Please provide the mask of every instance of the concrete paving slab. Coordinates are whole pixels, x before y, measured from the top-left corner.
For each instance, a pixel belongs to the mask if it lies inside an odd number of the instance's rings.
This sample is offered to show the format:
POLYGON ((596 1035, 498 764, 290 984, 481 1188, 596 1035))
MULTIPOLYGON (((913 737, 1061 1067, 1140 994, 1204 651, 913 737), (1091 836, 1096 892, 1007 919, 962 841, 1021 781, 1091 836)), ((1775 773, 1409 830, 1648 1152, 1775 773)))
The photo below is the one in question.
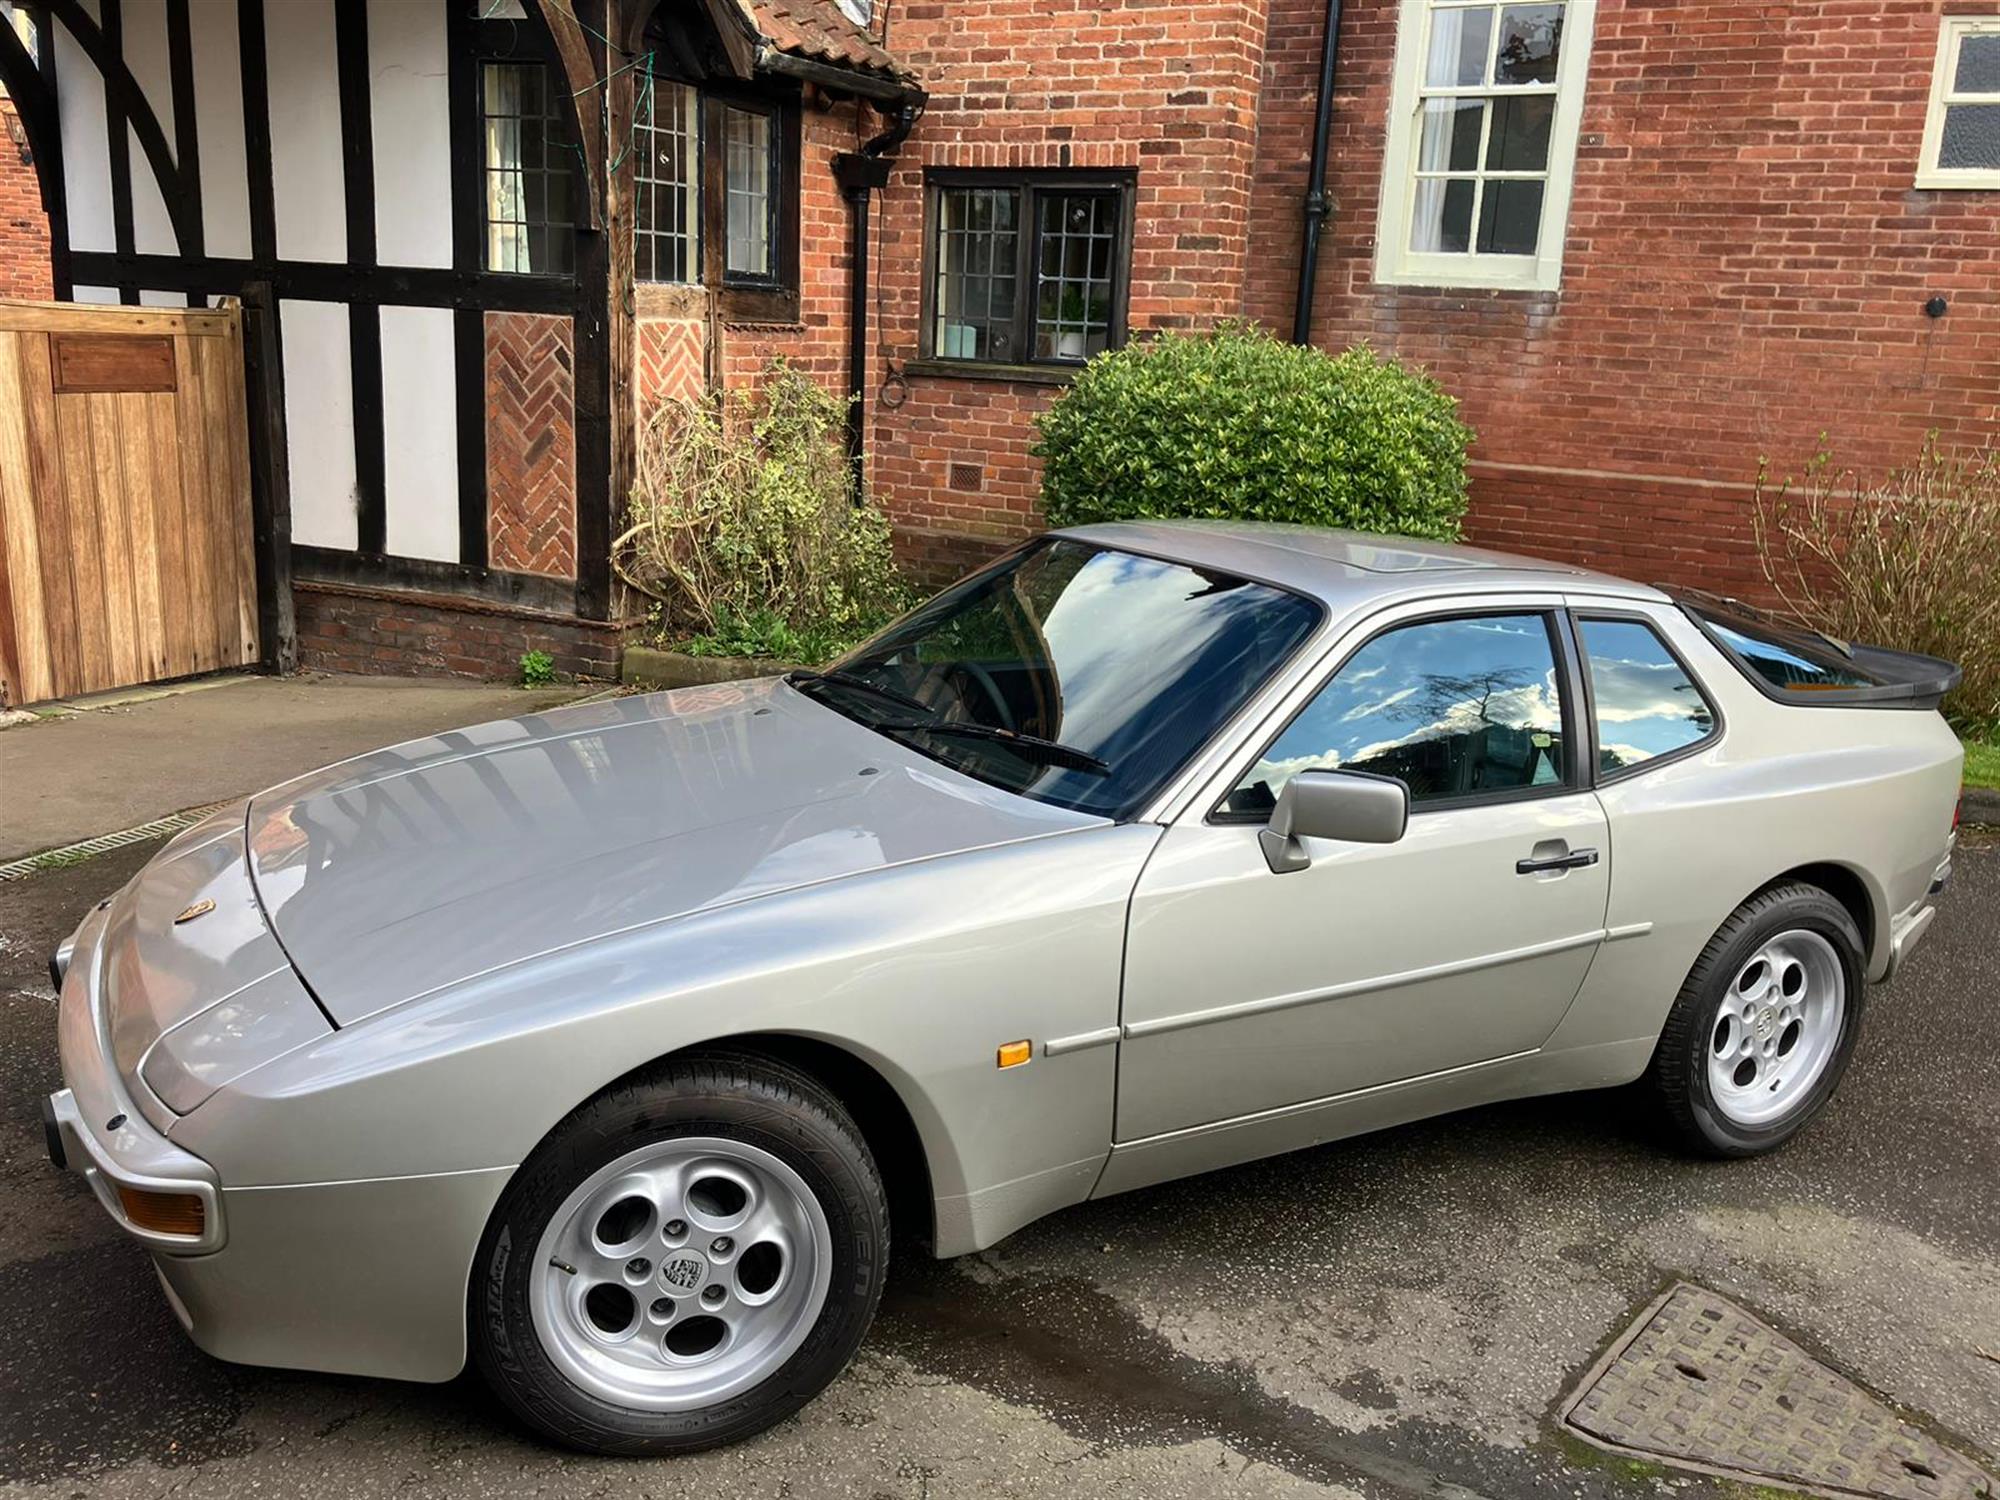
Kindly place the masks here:
POLYGON ((593 691, 577 687, 525 690, 502 685, 399 678, 302 674, 289 677, 241 676, 210 679, 181 688, 141 690, 55 706, 56 713, 0 730, 0 862, 142 824, 187 808, 244 795, 331 761, 440 730, 546 709, 593 691))

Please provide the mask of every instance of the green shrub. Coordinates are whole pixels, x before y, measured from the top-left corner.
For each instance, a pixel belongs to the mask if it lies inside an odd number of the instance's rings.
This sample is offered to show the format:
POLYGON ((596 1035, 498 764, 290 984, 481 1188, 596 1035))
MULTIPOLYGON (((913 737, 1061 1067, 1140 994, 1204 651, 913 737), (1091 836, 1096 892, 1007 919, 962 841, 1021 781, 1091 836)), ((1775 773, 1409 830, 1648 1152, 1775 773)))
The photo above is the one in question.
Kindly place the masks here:
POLYGON ((1967 458, 1944 454, 1932 439, 1913 463, 1874 483, 1840 469, 1822 449, 1800 477, 1775 486, 1760 473, 1753 512, 1758 549, 1765 576, 1787 611, 1807 625, 1843 639, 1940 656, 1962 667, 1962 683, 1943 703, 1945 714, 1962 732, 1979 739, 2000 739, 2000 514, 2000 448, 1967 458))
POLYGON ((719 642, 765 647, 749 654, 787 655, 865 634, 902 608, 907 594, 892 560, 888 521, 874 504, 858 500, 844 445, 846 404, 783 362, 776 361, 755 393, 736 391, 659 405, 642 430, 626 530, 614 548, 622 578, 658 603, 662 635, 695 638, 717 655, 719 642))
POLYGON ((1203 517, 1301 523, 1449 540, 1457 537, 1466 502, 1465 453, 1472 433, 1456 419, 1457 402, 1429 378, 1359 346, 1337 357, 1280 341, 1266 330, 1234 325, 1199 335, 1169 334, 1094 358, 1039 420, 1035 452, 1045 460, 1042 503, 1054 526, 1145 517, 1203 517))
POLYGON ((522 654, 519 661, 520 685, 529 688, 551 685, 557 680, 553 660, 548 653, 538 650, 532 650, 522 654))
POLYGON ((778 662, 817 665, 838 657, 872 630, 872 626, 846 629, 817 626, 795 627, 770 610, 756 610, 744 616, 723 610, 712 629, 688 637, 679 643, 679 649, 694 656, 767 658, 778 662))

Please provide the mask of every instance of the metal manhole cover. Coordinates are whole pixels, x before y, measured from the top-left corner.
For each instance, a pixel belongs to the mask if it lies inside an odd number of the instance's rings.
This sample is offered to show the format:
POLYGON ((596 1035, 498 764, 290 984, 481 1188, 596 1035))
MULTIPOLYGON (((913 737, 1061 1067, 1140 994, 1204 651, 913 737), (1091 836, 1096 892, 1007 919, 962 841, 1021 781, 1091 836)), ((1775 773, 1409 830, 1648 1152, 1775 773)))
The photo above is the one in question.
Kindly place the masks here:
POLYGON ((1560 1412, 1563 1424, 1597 1446, 1733 1478, 1790 1485, 1824 1495, 1886 1497, 1890 1500, 2000 1500, 1994 1477, 1900 1418, 1891 1409, 1734 1304, 1702 1288, 1680 1282, 1656 1299, 1595 1366, 1560 1412))

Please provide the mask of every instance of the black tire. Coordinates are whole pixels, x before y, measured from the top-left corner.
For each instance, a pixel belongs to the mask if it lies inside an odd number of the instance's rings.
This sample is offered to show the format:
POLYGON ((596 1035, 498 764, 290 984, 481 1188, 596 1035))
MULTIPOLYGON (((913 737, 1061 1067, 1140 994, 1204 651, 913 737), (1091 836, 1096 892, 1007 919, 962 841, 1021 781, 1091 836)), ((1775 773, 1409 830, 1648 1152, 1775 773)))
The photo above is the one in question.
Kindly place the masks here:
POLYGON ((1830 1099, 1847 1067, 1859 1035, 1866 987, 1862 937, 1850 912, 1824 889, 1801 883, 1787 883, 1762 890, 1732 913, 1705 947, 1682 986, 1661 1035, 1643 1086, 1651 1096, 1662 1123, 1679 1144, 1698 1154, 1721 1158, 1748 1157, 1777 1149, 1811 1121, 1830 1099), (1728 986, 1761 946, 1782 932, 1797 929, 1818 933, 1833 946, 1846 986, 1841 1035, 1823 1072, 1812 1088, 1781 1116, 1765 1124, 1747 1126, 1727 1118, 1711 1095, 1706 1065, 1708 1048, 1728 986))
POLYGON ((889 1247, 889 1219, 883 1182, 861 1133, 841 1103, 812 1077, 766 1057, 717 1052, 679 1058, 626 1079, 578 1108, 541 1144, 508 1185, 482 1240, 470 1282, 468 1321, 473 1362, 508 1409, 545 1438, 582 1451, 613 1456, 655 1456, 696 1451, 745 1439, 796 1412, 844 1369, 872 1323, 882 1292, 889 1247), (708 1408, 679 1412, 642 1411, 610 1404, 567 1379, 543 1349, 529 1305, 529 1262, 549 1220, 576 1185, 611 1161, 639 1147, 677 1134, 739 1138, 779 1157, 805 1180, 826 1216, 833 1240, 832 1277, 824 1305, 804 1343, 774 1373, 746 1392, 708 1408))

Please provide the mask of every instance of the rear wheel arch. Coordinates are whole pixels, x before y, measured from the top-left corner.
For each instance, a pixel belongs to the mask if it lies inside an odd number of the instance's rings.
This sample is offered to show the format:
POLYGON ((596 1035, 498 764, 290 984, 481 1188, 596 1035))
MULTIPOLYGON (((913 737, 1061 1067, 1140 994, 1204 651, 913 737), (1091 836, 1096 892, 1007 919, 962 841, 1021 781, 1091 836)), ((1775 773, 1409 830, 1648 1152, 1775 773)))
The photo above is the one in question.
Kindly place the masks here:
POLYGON ((1872 972, 1879 936, 1887 931, 1886 913, 1880 910, 1881 901, 1865 877, 1853 867, 1833 862, 1818 862, 1795 867, 1774 877, 1752 895, 1789 884, 1807 884, 1825 891, 1846 909, 1861 936, 1865 968, 1872 972))

